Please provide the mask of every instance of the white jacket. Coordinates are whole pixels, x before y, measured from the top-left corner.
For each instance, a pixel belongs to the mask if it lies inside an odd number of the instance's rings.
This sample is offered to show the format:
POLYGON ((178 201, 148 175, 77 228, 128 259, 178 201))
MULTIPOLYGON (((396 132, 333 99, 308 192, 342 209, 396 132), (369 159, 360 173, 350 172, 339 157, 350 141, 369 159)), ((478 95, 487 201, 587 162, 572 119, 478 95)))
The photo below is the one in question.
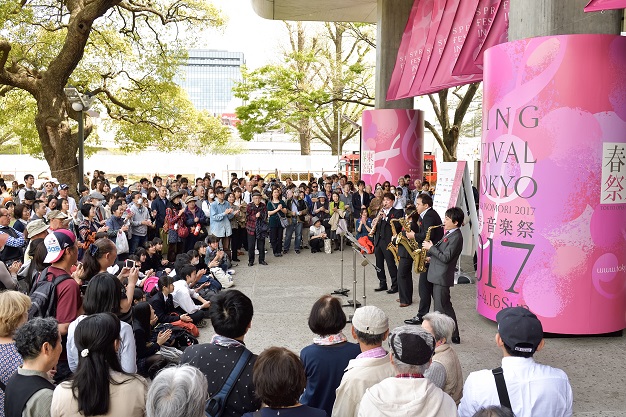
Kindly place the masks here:
POLYGON ((453 417, 458 415, 456 405, 450 396, 437 387, 429 380, 425 378, 402 378, 390 377, 375 385, 367 390, 361 401, 358 414, 359 417, 404 417, 408 416, 431 417, 453 417))

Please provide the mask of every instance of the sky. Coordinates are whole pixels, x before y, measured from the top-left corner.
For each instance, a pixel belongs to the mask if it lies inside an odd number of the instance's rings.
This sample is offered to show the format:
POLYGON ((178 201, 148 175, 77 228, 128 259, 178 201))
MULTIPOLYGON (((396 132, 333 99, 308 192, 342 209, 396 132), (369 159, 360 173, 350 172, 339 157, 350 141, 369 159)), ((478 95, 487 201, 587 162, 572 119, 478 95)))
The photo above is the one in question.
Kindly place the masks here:
POLYGON ((199 41, 202 48, 225 50, 236 52, 243 52, 248 68, 254 69, 274 61, 279 54, 281 42, 287 42, 287 33, 283 22, 264 19, 258 16, 252 8, 251 0, 212 0, 212 3, 221 9, 228 20, 226 27, 222 30, 208 30, 199 41))

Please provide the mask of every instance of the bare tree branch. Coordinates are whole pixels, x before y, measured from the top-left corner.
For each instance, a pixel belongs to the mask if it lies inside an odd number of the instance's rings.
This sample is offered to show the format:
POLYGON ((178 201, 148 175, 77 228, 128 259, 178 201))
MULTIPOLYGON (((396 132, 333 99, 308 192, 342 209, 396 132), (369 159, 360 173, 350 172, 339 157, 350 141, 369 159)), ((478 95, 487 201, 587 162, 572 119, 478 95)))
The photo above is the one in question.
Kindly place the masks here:
POLYGON ((437 130, 429 121, 425 121, 425 126, 433 135, 439 144, 444 154, 444 160, 448 160, 449 161, 454 160, 454 159, 448 150, 444 143, 443 139, 437 130))

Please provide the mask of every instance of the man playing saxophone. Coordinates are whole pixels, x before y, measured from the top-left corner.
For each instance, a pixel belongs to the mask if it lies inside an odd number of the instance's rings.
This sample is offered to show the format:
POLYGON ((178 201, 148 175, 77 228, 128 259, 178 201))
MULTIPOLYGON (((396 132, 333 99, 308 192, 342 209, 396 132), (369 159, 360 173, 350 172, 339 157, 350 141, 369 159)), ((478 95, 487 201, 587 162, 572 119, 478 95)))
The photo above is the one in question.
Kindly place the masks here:
POLYGON ((376 265, 379 270, 377 274, 379 281, 379 287, 374 291, 383 291, 387 290, 388 294, 398 293, 397 274, 397 268, 393 254, 387 249, 392 237, 392 230, 389 222, 393 219, 399 219, 403 217, 403 210, 392 208, 396 197, 391 193, 385 193, 383 196, 383 204, 382 209, 375 226, 371 228, 375 229, 373 241, 375 247, 374 252, 376 260, 376 265), (391 280, 391 287, 388 289, 386 278, 385 267, 386 262, 391 280))
MULTIPOLYGON (((438 213, 432 208, 433 202, 432 197, 427 194, 421 194, 416 197, 416 210, 419 215, 418 223, 419 225, 419 232, 412 235, 407 234, 408 238, 414 237, 421 249, 429 227, 434 226, 441 225, 442 221, 438 213)), ((430 311, 433 288, 433 284, 429 282, 427 278, 428 270, 428 263, 426 264, 427 270, 419 274, 418 289, 418 293, 420 298, 418 310, 417 314, 412 318, 405 320, 405 324, 413 324, 417 325, 422 323, 422 317, 430 311)), ((433 244, 437 244, 442 238, 444 233, 443 228, 438 227, 431 230, 430 240, 433 244)))
MULTIPOLYGON (((400 303, 400 307, 407 307, 412 304, 413 286, 412 272, 413 258, 403 244, 398 244, 398 253, 399 257, 397 278, 398 282, 399 297, 396 301, 400 303)), ((413 204, 409 203, 405 209, 405 225, 409 226, 409 230, 404 230, 398 233, 404 233, 408 239, 414 239, 415 235, 419 233, 419 214, 413 204)))

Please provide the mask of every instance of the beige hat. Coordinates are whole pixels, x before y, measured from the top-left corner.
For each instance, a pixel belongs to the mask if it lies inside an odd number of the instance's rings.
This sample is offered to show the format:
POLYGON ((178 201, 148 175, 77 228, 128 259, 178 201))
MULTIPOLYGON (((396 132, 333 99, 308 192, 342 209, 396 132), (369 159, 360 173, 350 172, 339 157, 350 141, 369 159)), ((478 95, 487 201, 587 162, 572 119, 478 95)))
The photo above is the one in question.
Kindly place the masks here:
POLYGON ((357 309, 352 319, 352 325, 359 332, 372 335, 377 335, 384 334, 389 328, 389 323, 388 318, 384 312, 384 311, 377 307, 373 306, 364 306, 357 309))
POLYGON ((32 221, 27 224, 26 228, 28 235, 29 239, 36 235, 46 231, 49 229, 49 225, 46 223, 41 219, 37 219, 32 221))
POLYGON ((185 203, 188 204, 188 203, 193 201, 196 202, 198 201, 198 198, 193 196, 190 196, 185 199, 185 203))
POLYGON ((62 219, 64 220, 69 218, 69 216, 59 210, 52 210, 46 214, 46 218, 49 220, 56 219, 62 219))

